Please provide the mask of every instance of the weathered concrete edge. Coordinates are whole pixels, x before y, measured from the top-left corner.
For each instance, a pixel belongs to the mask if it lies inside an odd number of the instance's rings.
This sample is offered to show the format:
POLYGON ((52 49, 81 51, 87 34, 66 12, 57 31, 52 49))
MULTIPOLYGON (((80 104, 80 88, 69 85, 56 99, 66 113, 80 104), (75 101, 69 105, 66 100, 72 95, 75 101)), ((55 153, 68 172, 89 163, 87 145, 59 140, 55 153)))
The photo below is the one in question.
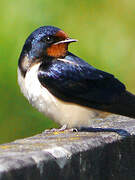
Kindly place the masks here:
MULTIPOLYGON (((29 153, 23 152, 12 152, 4 154, 0 158, 0 180, 8 180, 12 179, 16 180, 21 177, 19 176, 25 176, 21 179, 34 179, 32 180, 39 179, 43 179, 45 176, 51 178, 50 174, 48 175, 49 171, 51 173, 51 168, 55 169, 57 173, 56 172, 55 176, 59 174, 59 170, 60 172, 62 168, 63 170, 67 165, 71 163, 71 159, 78 154, 80 155, 76 158, 78 158, 80 165, 83 158, 80 157, 86 152, 89 151, 93 157, 96 150, 97 149, 102 149, 103 152, 104 146, 105 146, 110 143, 114 143, 116 140, 121 141, 119 136, 114 133, 100 133, 95 136, 90 137, 86 139, 82 139, 80 144, 80 141, 73 142, 70 146, 67 142, 67 144, 60 145, 53 147, 46 148, 42 150, 38 151, 28 152, 29 153)), ((83 136, 88 136, 88 133, 83 133, 83 136)), ((82 133, 78 133, 76 134, 81 136, 82 133)), ((21 140, 18 140, 14 142, 18 142, 21 140)), ((96 163, 96 158, 95 161, 96 163)))
POLYGON ((72 180, 76 179, 80 180, 84 179, 93 180, 98 180, 102 179, 107 180, 121 179, 130 180, 134 180, 135 174, 135 138, 134 134, 135 130, 135 120, 130 118, 119 116, 114 116, 102 120, 100 119, 96 121, 93 125, 93 127, 109 128, 122 129, 133 135, 131 136, 124 138, 115 133, 96 133, 78 132, 64 131, 61 133, 57 132, 45 133, 39 134, 35 136, 23 139, 17 140, 13 142, 1 145, 0 146, 0 180, 41 180, 45 179, 50 180, 54 180, 54 177, 59 180, 72 180))

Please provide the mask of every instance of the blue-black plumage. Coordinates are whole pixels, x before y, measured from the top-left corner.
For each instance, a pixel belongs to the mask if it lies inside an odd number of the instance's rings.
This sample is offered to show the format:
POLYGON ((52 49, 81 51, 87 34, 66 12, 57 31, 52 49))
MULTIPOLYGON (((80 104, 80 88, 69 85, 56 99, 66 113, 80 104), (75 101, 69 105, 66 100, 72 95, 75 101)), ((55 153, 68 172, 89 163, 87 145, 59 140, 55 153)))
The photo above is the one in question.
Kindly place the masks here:
MULTIPOLYGON (((89 111, 87 108, 92 108, 108 112, 114 113, 131 117, 135 117, 135 96, 130 93, 126 90, 125 85, 116 78, 111 74, 97 69, 92 66, 80 58, 76 56, 68 51, 68 44, 77 40, 69 38, 67 34, 59 28, 51 26, 43 26, 34 31, 27 39, 22 50, 19 60, 19 69, 18 74, 19 84, 23 93, 28 99, 32 105, 38 108, 42 112, 43 112, 54 119, 62 118, 62 112, 60 118, 57 113, 58 109, 64 113, 69 114, 69 105, 77 109, 79 114, 79 110, 84 112, 85 107, 89 111), (59 105, 62 108, 58 108, 59 105)), ((73 123, 62 120, 64 122, 58 121, 62 126, 63 122, 69 123, 69 127, 73 127, 76 123, 73 123)), ((75 115, 73 119, 71 116, 72 122, 75 121, 75 115)), ((64 114, 63 118, 67 119, 64 114)), ((81 123, 83 125, 83 118, 81 123)), ((86 116, 84 119, 86 120, 86 116)))

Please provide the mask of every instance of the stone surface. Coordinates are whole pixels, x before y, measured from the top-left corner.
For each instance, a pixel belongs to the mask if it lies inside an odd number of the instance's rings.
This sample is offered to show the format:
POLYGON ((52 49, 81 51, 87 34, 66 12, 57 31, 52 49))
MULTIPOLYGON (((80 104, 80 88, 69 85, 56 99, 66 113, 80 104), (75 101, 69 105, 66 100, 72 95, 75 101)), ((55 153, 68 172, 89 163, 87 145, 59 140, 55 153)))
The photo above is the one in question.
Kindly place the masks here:
POLYGON ((134 134, 135 130, 135 119, 126 118, 121 116, 111 116, 110 119, 98 120, 92 125, 95 127, 107 127, 124 129, 131 133, 131 136, 126 137, 122 137, 117 134, 112 132, 108 133, 102 132, 98 133, 84 132, 72 132, 67 130, 60 132, 51 132, 39 134, 35 136, 24 139, 17 140, 13 142, 5 144, 0 145, 0 180, 67 180, 76 180, 74 179, 83 180, 115 180, 119 179, 126 180, 130 180, 135 179, 135 138, 134 134))

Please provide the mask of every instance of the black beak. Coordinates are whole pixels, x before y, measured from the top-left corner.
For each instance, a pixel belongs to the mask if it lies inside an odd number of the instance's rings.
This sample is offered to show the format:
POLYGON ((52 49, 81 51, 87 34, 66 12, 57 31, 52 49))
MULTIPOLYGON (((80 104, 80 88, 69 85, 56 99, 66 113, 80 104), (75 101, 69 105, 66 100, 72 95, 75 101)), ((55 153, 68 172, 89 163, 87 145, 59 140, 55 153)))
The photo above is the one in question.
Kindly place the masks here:
POLYGON ((54 45, 65 43, 77 42, 79 40, 68 38, 67 39, 54 43, 54 45))

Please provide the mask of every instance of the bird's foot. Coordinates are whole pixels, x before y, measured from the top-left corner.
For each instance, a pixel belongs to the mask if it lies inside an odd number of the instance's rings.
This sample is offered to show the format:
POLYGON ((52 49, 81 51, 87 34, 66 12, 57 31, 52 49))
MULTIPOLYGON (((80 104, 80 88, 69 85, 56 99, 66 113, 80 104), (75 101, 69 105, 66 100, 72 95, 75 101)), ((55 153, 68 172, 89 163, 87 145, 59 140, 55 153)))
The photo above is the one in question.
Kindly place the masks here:
POLYGON ((45 133, 50 133, 57 132, 61 132, 67 129, 67 125, 66 124, 64 125, 60 128, 57 128, 47 129, 44 131, 42 132, 45 133))

